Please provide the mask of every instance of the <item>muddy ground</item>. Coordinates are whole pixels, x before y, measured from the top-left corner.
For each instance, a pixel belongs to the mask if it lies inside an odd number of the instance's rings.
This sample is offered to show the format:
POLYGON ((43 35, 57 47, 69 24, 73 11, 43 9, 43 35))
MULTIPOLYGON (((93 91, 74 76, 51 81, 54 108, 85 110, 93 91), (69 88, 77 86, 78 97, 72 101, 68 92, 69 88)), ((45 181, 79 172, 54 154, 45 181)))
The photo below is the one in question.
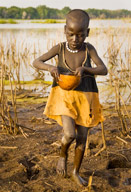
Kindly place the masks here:
MULTIPOLYGON (((0 129, 0 192, 84 192, 89 191, 87 187, 82 187, 78 186, 72 181, 71 176, 73 165, 74 151, 75 143, 73 143, 69 151, 68 168, 68 174, 67 178, 62 178, 57 175, 55 170, 60 150, 60 142, 62 135, 62 128, 55 122, 46 118, 42 113, 45 105, 45 103, 35 104, 27 104, 26 102, 23 104, 18 104, 18 114, 19 124, 34 130, 23 128, 25 135, 21 134, 15 136, 7 135, 0 129)), ((96 157, 95 154, 102 146, 101 129, 100 125, 91 129, 89 139, 89 145, 90 149, 84 159, 81 167, 80 174, 87 180, 92 177, 92 191, 99 192, 131 192, 131 139, 122 137, 119 130, 121 127, 120 121, 116 113, 112 107, 108 112, 105 113, 106 119, 104 123, 107 147, 107 150, 103 151, 100 155, 96 157), (125 140, 119 140, 120 137, 125 140)), ((129 120, 127 120, 129 129, 130 124, 129 120)))

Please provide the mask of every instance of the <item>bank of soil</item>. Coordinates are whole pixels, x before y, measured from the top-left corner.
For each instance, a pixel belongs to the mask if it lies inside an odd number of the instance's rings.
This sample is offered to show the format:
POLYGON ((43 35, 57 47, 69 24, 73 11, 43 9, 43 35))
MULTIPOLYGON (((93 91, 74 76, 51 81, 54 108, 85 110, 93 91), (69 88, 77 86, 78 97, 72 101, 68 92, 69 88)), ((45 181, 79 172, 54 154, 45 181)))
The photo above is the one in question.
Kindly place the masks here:
MULTIPOLYGON (((73 163, 75 143, 70 147, 68 163, 68 174, 67 178, 62 178, 57 175, 55 170, 59 155, 60 149, 60 142, 62 135, 62 128, 55 122, 47 118, 42 114, 44 109, 45 103, 37 104, 18 104, 18 114, 19 124, 34 130, 23 128, 25 135, 21 134, 15 136, 7 135, 0 129, 0 192, 83 192, 89 191, 87 187, 81 187, 76 185, 71 178, 71 174, 73 167, 73 163)), ((89 139, 89 145, 90 149, 84 158, 80 172, 81 176, 87 180, 92 177, 92 191, 101 192, 131 192, 131 139, 122 137, 119 130, 122 127, 119 119, 113 108, 105 113, 106 117, 104 124, 107 146, 107 150, 103 151, 100 155, 96 157, 95 154, 102 146, 101 129, 100 125, 91 129, 89 139), (124 140, 120 140, 121 137, 124 140)), ((130 125, 129 119, 127 119, 128 129, 130 125)))

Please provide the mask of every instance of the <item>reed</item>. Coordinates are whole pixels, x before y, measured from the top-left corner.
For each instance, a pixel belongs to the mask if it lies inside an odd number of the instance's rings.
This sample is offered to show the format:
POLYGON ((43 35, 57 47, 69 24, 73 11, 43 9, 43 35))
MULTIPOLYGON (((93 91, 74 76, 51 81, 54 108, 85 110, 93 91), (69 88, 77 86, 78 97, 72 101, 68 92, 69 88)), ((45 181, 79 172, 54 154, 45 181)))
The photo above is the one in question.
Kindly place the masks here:
MULTIPOLYGON (((10 36, 10 41, 4 42, 4 37, 3 39, 1 35, 0 54, 0 84, 0 116, 1 128, 5 131, 10 134, 17 134, 21 132, 25 137, 25 135, 21 127, 18 122, 17 111, 17 93, 22 89, 22 85, 25 84, 30 83, 26 81, 21 81, 22 71, 22 64, 24 67, 27 70, 32 67, 32 61, 34 56, 35 58, 35 54, 37 54, 35 49, 34 48, 34 53, 30 46, 26 45, 23 40, 19 45, 19 43, 15 37, 10 36), (8 84, 8 89, 9 91, 7 93, 6 87, 8 84)), ((43 82, 49 84, 51 83, 49 82, 45 82, 44 79, 44 72, 40 72, 39 74, 37 71, 37 78, 31 83, 38 83, 43 82)))
MULTIPOLYGON (((6 130, 7 133, 13 134, 17 134, 18 132, 18 127, 16 126, 17 120, 16 103, 16 86, 15 89, 15 94, 12 92, 14 91, 12 87, 11 74, 12 73, 8 73, 10 83, 10 87, 11 101, 9 101, 5 90, 4 81, 7 74, 7 71, 5 69, 5 59, 2 55, 1 60, 1 73, 0 80, 1 84, 0 95, 0 111, 1 121, 1 125, 3 130, 6 130), (14 113, 14 118, 11 114, 10 106, 9 103, 11 103, 13 107, 14 113)), ((11 66, 10 67, 11 69, 11 66)))
POLYGON ((114 88, 115 96, 114 101, 115 99, 115 108, 117 112, 119 118, 121 122, 121 127, 120 131, 123 137, 124 136, 129 136, 130 130, 130 128, 128 124, 127 123, 127 117, 129 120, 131 125, 131 118, 128 112, 127 107, 129 104, 129 103, 131 96, 131 57, 130 52, 131 54, 131 49, 129 45, 124 49, 122 48, 124 40, 125 42, 125 37, 124 37, 122 42, 118 41, 117 37, 116 36, 112 34, 110 38, 110 43, 108 44, 108 48, 106 53, 108 61, 109 77, 108 82, 109 80, 110 86, 114 88), (123 97, 128 93, 126 91, 128 87, 129 96, 127 98, 123 97), (123 90, 124 89, 125 90, 123 95, 122 96, 123 90))
POLYGON ((10 43, 8 42, 5 44, 4 40, 1 37, 0 54, 0 67, 1 71, 0 76, 0 116, 1 126, 3 130, 10 134, 17 134, 21 132, 22 132, 23 135, 23 130, 19 125, 18 127, 17 107, 17 102, 16 94, 17 96, 17 91, 21 90, 21 83, 20 79, 21 71, 21 63, 23 63, 26 68, 28 63, 29 65, 30 54, 29 49, 28 51, 26 47, 22 47, 18 46, 15 38, 10 38, 10 43), (5 88, 8 80, 9 92, 7 92, 5 88))

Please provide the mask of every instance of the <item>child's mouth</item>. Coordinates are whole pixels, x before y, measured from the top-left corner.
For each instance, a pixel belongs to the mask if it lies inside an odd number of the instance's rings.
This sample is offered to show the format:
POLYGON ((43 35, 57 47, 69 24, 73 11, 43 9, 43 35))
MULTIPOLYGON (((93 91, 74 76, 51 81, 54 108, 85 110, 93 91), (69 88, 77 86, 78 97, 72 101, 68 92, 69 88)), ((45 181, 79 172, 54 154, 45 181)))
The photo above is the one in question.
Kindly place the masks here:
POLYGON ((79 45, 77 44, 73 44, 71 45, 72 49, 79 49, 79 45))

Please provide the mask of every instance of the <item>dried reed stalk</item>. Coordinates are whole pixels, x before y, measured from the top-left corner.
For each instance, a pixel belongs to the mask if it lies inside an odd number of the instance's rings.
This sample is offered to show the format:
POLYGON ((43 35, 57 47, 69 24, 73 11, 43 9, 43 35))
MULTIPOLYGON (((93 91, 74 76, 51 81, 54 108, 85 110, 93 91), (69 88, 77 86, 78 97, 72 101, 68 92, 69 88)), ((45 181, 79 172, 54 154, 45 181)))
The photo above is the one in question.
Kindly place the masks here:
MULTIPOLYGON (((121 90, 125 87, 128 87, 131 91, 131 83, 130 79, 131 75, 131 57, 129 53, 130 53, 130 47, 129 50, 125 50, 125 57, 126 61, 123 60, 122 53, 122 45, 123 41, 122 43, 119 42, 116 46, 115 37, 116 36, 112 36, 111 39, 109 46, 107 50, 108 57, 109 71, 109 80, 110 84, 115 90, 115 108, 117 112, 119 118, 121 122, 122 129, 120 129, 120 131, 123 136, 127 136, 129 134, 128 127, 125 116, 127 115, 127 116, 130 121, 131 122, 129 114, 127 108, 127 104, 124 100, 121 94, 121 90), (124 111, 122 105, 122 103, 124 107, 124 111)), ((130 99, 130 94, 129 97, 130 99)))

